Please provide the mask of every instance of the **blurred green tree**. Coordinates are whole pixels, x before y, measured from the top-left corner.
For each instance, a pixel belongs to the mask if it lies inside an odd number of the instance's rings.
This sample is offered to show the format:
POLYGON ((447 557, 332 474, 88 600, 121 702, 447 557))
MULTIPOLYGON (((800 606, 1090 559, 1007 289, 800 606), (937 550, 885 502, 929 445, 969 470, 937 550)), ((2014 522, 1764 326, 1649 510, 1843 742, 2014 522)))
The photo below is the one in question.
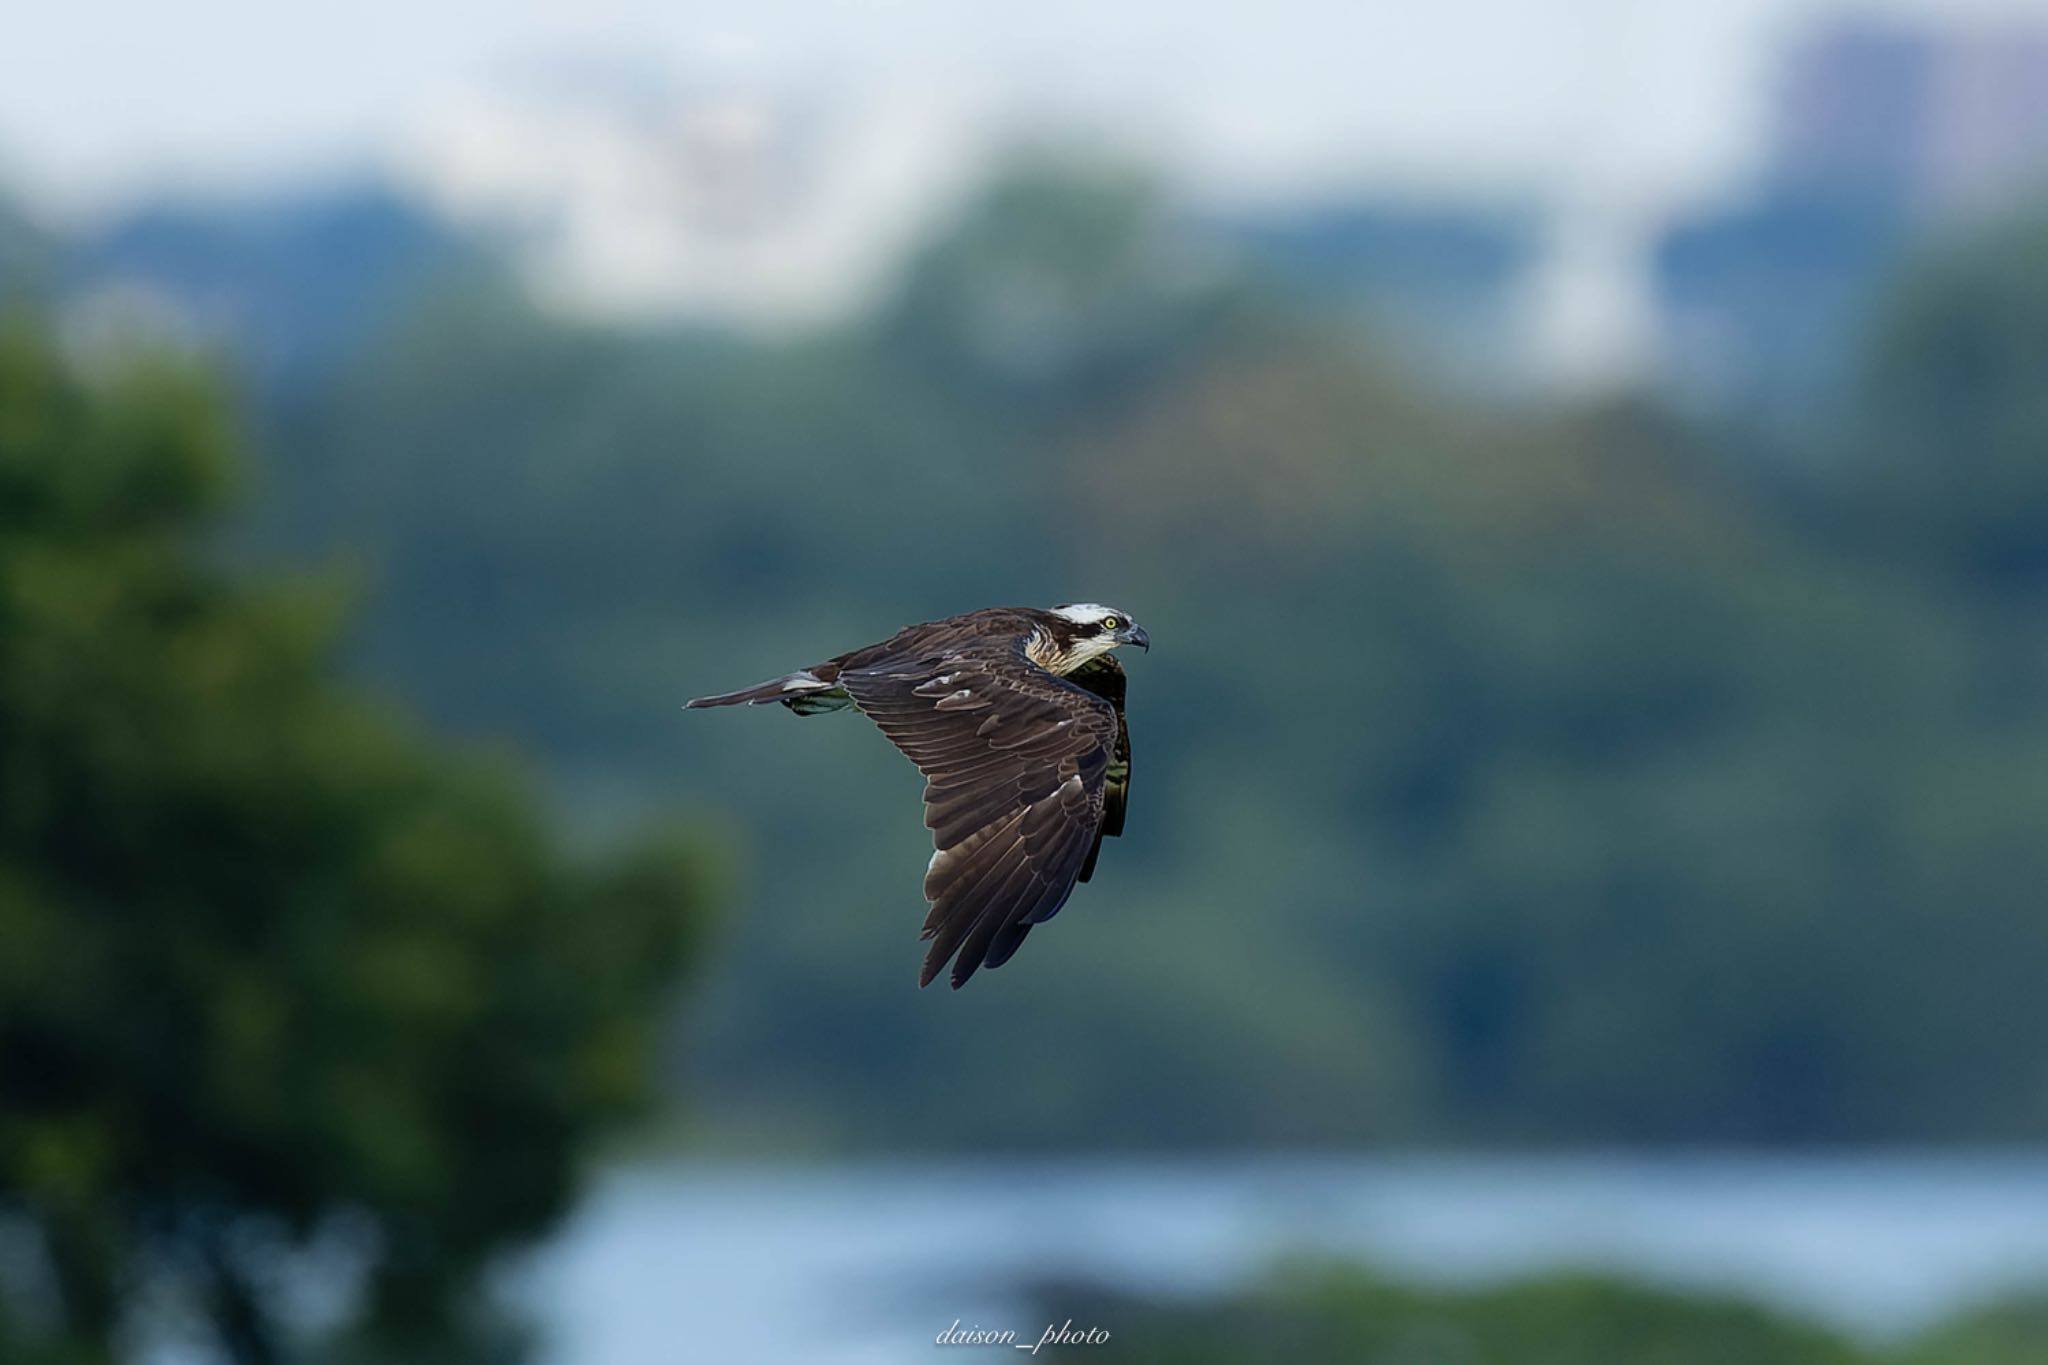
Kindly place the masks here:
POLYGON ((304 586, 244 582, 211 562, 204 538, 236 471, 221 405, 192 376, 161 370, 86 385, 30 333, 0 338, 0 1226, 33 1246, 32 1266, 0 1261, 0 1343, 11 1315, 20 1348, 97 1359, 140 1325, 133 1304, 169 1300, 196 1311, 226 1357, 253 1365, 291 1354, 297 1334, 281 1306, 306 1255, 358 1286, 338 1315, 375 1359, 449 1358, 491 1255, 550 1226, 572 1196, 577 1154, 642 1101, 662 997, 692 957, 707 898, 697 853, 669 835, 598 867, 568 860, 507 772, 440 754, 328 679, 336 595, 304 586))
MULTIPOLYGON (((758 840, 749 901, 705 1010, 691 1082, 739 1139, 933 1145, 1336 1143, 1362 1140, 1804 1142, 2026 1137, 2048 1116, 2040 1059, 2012 1045, 2048 1020, 2048 923, 2035 909, 2048 858, 2036 827, 2048 772, 2039 633, 1937 560, 1854 542, 1997 510, 2039 461, 2017 437, 1970 436, 1988 464, 1964 478, 1925 412, 1889 432, 1896 468, 1926 481, 1857 505, 1842 492, 1885 461, 1798 461, 1825 490, 1725 457, 1719 438, 1638 402, 1556 412, 1454 406, 1409 381, 1378 352, 1233 282, 1142 178, 1032 164, 996 182, 910 264, 898 294, 840 330, 772 340, 569 325, 488 293, 424 309, 325 394, 279 421, 263 553, 355 552, 378 570, 355 660, 444 728, 519 735, 588 822, 685 799, 717 807, 758 840), (678 723, 679 698, 879 636, 903 621, 988 603, 1093 596, 1133 608, 1163 646, 1133 669, 1142 779, 1130 837, 1026 964, 975 982, 974 1027, 885 967, 913 943, 922 843, 914 774, 858 721, 678 723), (991 1068, 988 1038, 1029 1035, 1028 1053, 991 1068), (793 806, 792 784, 833 796, 793 806)), ((1963 286, 2026 267, 1965 245, 1904 314, 1948 318, 1992 355, 2028 356, 2027 292, 1963 286)), ((1880 402, 1942 392, 2001 431, 2025 430, 2030 367, 2008 358, 1981 384, 1903 340, 1880 402)))
POLYGON ((2048 1357, 2048 1315, 2037 1297, 1999 1301, 1937 1325, 1919 1338, 1881 1343, 1852 1341, 1836 1330, 1734 1297, 1689 1292, 1591 1275, 1558 1275, 1477 1287, 1424 1287, 1391 1280, 1347 1264, 1305 1261, 1283 1266, 1267 1282, 1216 1299, 1156 1298, 1098 1284, 1045 1283, 1034 1296, 1051 1322, 1108 1326, 1118 1359, 1167 1365, 1222 1365, 1248 1360, 1307 1365, 1676 1365, 2032 1365, 2048 1357))
POLYGON ((1158 183, 1141 171, 1121 164, 1026 154, 1007 164, 955 223, 918 253, 880 322, 889 341, 940 384, 992 405, 1011 422, 1039 423, 1108 401, 1153 378, 1228 327, 1250 301, 1225 255, 1205 249, 1180 228, 1158 183))
POLYGON ((47 287, 55 245, 49 236, 4 193, 0 193, 0 310, 11 311, 35 302, 47 287))
MULTIPOLYGON (((1419 1288, 1393 1282, 1346 1265, 1303 1264, 1282 1268, 1270 1282, 1233 1296, 1205 1302, 1151 1300, 1114 1290, 1062 1285, 1039 1296, 1055 1319, 1116 1324, 1112 1336, 1123 1358, 1153 1365, 1216 1365, 1252 1359, 1296 1365, 1592 1365, 1890 1365, 1820 1328, 1735 1299, 1688 1295, 1590 1276, 1556 1276, 1472 1289, 1419 1288)), ((2008 1357, 1994 1357, 1982 1365, 2000 1365, 2008 1357)))
POLYGON ((2037 594, 2048 582, 2048 391, 2039 380, 2048 371, 2048 213, 2006 222, 1963 242, 1947 243, 1899 282, 1866 364, 1859 472, 1875 494, 1873 526, 1887 552, 1922 552, 2000 595, 2037 594))
POLYGON ((2024 1292, 1993 1301, 1937 1326, 1904 1354, 1905 1365, 2001 1365, 2048 1360, 2048 1292, 2024 1292))

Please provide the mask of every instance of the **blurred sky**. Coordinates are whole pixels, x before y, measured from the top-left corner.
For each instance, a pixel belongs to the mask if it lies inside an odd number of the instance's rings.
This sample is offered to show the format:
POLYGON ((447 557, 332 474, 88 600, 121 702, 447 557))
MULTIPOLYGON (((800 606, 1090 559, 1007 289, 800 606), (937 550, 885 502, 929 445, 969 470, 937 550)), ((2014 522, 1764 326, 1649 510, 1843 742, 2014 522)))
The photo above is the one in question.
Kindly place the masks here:
POLYGON ((1826 21, 1895 19, 1954 28, 2048 21, 2048 0, 1440 0, 1412 3, 1041 0, 1028 6, 913 0, 857 5, 785 0, 706 8, 649 0, 361 0, 347 7, 208 0, 173 5, 100 2, 14 7, 0 43, 0 196, 24 196, 41 218, 87 224, 147 200, 371 179, 399 182, 451 217, 515 241, 535 292, 579 311, 800 322, 851 307, 873 294, 937 208, 973 184, 994 150, 1024 134, 1107 148, 1160 167, 1192 198, 1240 206, 1345 197, 1450 198, 1542 208, 1547 236, 1515 343, 1539 386, 1590 389, 1641 379, 1657 335, 1646 271, 1650 244, 1675 215, 1742 196, 1760 159, 1786 44, 1826 21))
POLYGON ((1565 193, 1668 195, 1701 192, 1739 172, 1752 143, 1777 42, 1813 19, 1848 13, 2001 17, 2048 14, 2048 0, 1441 0, 1429 4, 1283 0, 1241 5, 1162 0, 1040 0, 1027 6, 919 0, 853 5, 787 0, 708 8, 654 0, 360 0, 348 6, 279 5, 272 0, 194 0, 172 5, 130 2, 12 5, 0 51, 0 178, 52 208, 88 209, 172 184, 216 187, 380 162, 440 100, 521 67, 582 55, 659 69, 775 82, 965 92, 981 105, 1110 126, 1216 193, 1300 192, 1360 181, 1522 183, 1565 193))

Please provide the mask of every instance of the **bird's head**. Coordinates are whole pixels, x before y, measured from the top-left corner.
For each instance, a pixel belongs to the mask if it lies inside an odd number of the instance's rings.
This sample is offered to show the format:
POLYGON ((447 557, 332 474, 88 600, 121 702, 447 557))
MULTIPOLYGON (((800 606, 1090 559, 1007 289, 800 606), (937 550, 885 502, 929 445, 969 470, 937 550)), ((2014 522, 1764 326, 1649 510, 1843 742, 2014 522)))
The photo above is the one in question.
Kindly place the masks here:
POLYGON ((1149 651, 1149 634, 1122 610, 1093 603, 1075 603, 1055 608, 1052 615, 1072 626, 1070 638, 1060 642, 1077 665, 1127 643, 1149 651))

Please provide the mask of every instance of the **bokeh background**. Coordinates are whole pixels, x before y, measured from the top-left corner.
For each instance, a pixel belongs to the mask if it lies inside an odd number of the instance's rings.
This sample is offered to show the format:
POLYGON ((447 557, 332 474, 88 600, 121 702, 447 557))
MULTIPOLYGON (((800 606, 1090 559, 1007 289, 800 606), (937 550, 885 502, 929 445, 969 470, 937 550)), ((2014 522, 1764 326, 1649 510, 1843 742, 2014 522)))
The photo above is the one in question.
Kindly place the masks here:
POLYGON ((2048 1352, 2048 5, 1746 1, 954 5, 359 4, 327 10, 202 0, 20 8, 0 53, 0 1359, 36 1363, 902 1361, 1003 1351, 945 1333, 1102 1329, 1070 1358, 1465 1365, 2022 1365, 2048 1352), (955 610, 1080 599, 1128 608, 1158 644, 1131 664, 1136 787, 1128 833, 1056 924, 963 993, 914 989, 924 842, 912 770, 859 721, 678 707, 955 610))

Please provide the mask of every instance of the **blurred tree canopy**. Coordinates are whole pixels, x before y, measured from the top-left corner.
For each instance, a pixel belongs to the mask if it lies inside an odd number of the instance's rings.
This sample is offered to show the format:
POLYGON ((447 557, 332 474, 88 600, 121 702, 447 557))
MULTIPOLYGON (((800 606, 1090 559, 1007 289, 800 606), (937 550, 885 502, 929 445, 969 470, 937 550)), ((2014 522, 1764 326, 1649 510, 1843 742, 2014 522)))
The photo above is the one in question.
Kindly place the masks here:
POLYGON ((1263 1285, 1216 1300, 1164 1299, 1088 1284, 1048 1283, 1034 1295, 1050 1321, 1113 1325, 1108 1349, 1147 1365, 1225 1365, 1252 1359, 1285 1365, 1583 1365, 2029 1365, 2048 1357, 2048 1317, 2035 1297, 1993 1303, 1903 1341, 1868 1344, 1742 1300, 1627 1284, 1591 1275, 1563 1275, 1475 1288, 1422 1288, 1401 1284, 1352 1267, 1311 1262, 1284 1266, 1263 1285))
POLYGON ((1902 282, 1851 420, 1822 447, 1758 457, 1741 434, 1684 424, 1644 399, 1526 411, 1459 404, 1232 270, 1143 175, 1031 161, 945 225, 871 313, 811 334, 775 337, 571 324, 486 285, 421 298, 402 326, 254 414, 268 460, 234 545, 252 563, 353 562, 368 585, 347 660, 447 734, 511 740, 539 759, 560 818, 595 836, 676 807, 720 810, 748 834, 743 912, 703 992, 676 1079, 736 1142, 941 1146, 1938 1140, 2032 1138, 2048 1120, 2048 1059, 2022 1043, 2048 1030, 2048 840, 2048 658, 2032 606, 2044 446, 2036 363, 2048 325, 2038 226, 1951 244, 1902 282), (1129 834, 1056 927, 961 999, 912 990, 923 851, 915 773, 856 719, 680 714, 679 701, 877 638, 899 624, 993 602, 1084 600, 1132 609, 1160 644, 1131 668, 1138 775, 1129 834))
POLYGON ((880 332, 932 382, 1029 428, 1128 393, 1241 319, 1252 300, 1232 285, 1224 260, 1202 250, 1163 213, 1161 186, 1126 165, 1041 155, 1019 159, 910 263, 902 286, 877 319, 880 332))
POLYGON ((55 253, 55 243, 21 211, 4 193, 0 193, 0 311, 14 312, 38 301, 48 279, 51 258, 55 253))
POLYGON ((2048 213, 2025 217, 1925 256, 1894 289, 1865 371, 1863 418, 1855 433, 1864 446, 1851 460, 1855 478, 1872 496, 1871 532, 1885 538, 1882 548, 1931 556, 1938 568, 1967 575, 1983 590, 2003 597, 2037 598, 2048 585, 2048 391, 2039 380, 2048 370, 2048 213))
POLYGON ((0 1232, 20 1254, 0 1259, 0 1353, 11 1359, 98 1360, 141 1335, 199 1332, 240 1363, 295 1358, 294 1266, 320 1257, 322 1284, 356 1287, 318 1315, 364 1342, 367 1359, 434 1358, 472 1322, 474 1279, 494 1254, 549 1227, 571 1197, 579 1153, 643 1103, 664 995, 696 954, 706 897, 698 854, 671 835, 598 863, 566 856, 504 765, 446 756, 329 679, 339 601, 332 590, 227 572, 207 546, 237 472, 223 406, 191 376, 157 368, 84 383, 29 331, 0 338, 0 1232))
POLYGON ((2012 619, 1994 577, 1956 570, 1996 535, 2023 549, 2030 483, 2043 467, 2034 354, 2048 324, 2034 235, 1965 244, 1907 285, 1850 448, 1799 491, 1642 401, 1549 412, 1458 407, 1195 251, 1154 185, 1093 167, 1065 176, 1035 162, 967 209, 910 266, 895 297, 846 327, 784 340, 574 326, 479 295, 426 309, 316 398, 264 414, 276 461, 254 534, 266 554, 357 554, 376 577, 354 658, 450 731, 517 735, 544 759, 563 810, 595 827, 680 801, 726 810, 756 839, 746 913, 706 994, 690 1078, 727 1130, 771 1141, 951 1145, 1987 1139, 2037 1134, 2048 1119, 2048 1062, 2018 1041, 2048 1032, 2048 921, 2038 910, 2048 871, 2048 689, 2037 627, 2012 619), (960 1001, 911 990, 922 856, 914 774, 864 725, 762 713, 680 717, 678 701, 985 602, 1079 599, 1131 608, 1160 644, 1131 670, 1138 773, 1130 834, 1051 933, 960 1001))

